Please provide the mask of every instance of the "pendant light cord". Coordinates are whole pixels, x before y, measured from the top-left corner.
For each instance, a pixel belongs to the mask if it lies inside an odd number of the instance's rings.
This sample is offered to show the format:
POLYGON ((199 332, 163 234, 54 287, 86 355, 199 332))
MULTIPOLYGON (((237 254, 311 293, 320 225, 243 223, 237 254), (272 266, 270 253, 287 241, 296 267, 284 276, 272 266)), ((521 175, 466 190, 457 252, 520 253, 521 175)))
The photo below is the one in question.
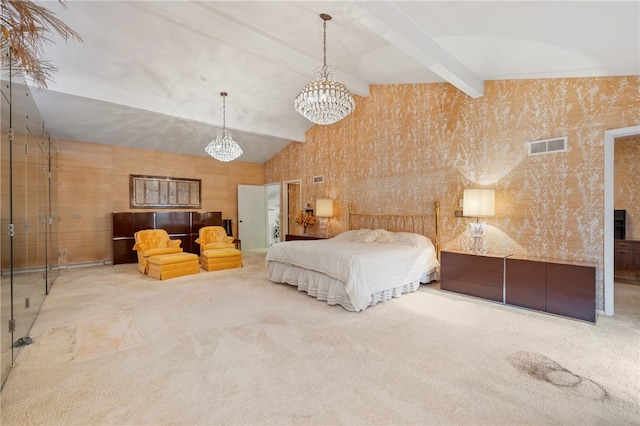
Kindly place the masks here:
POLYGON ((226 99, 227 93, 225 92, 221 92, 220 94, 223 98, 223 131, 227 130, 226 129, 226 99))

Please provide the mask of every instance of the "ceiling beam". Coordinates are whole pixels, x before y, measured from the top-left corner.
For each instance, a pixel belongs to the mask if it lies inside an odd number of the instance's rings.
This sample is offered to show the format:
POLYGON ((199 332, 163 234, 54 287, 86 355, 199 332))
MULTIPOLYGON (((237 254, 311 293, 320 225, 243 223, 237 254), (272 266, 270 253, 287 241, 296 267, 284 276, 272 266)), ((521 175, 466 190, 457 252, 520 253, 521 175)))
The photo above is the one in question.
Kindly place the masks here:
POLYGON ((402 10, 402 2, 378 1, 361 1, 348 11, 351 16, 363 25, 379 35, 429 69, 468 95, 474 98, 481 97, 484 91, 484 82, 445 49, 426 31, 421 27, 402 10))

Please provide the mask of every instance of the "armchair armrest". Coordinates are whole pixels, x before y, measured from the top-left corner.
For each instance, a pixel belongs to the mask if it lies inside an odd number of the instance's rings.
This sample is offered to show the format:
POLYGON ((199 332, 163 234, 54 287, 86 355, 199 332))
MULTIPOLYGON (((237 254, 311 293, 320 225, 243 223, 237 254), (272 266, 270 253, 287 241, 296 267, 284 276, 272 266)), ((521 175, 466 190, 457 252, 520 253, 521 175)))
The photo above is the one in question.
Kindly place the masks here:
POLYGON ((231 236, 227 236, 226 238, 225 236, 224 242, 226 243, 230 243, 234 242, 235 238, 231 236))
POLYGON ((167 246, 171 248, 179 248, 181 244, 181 240, 180 239, 177 239, 173 240, 169 240, 167 246))
POLYGON ((149 248, 148 244, 142 243, 136 243, 133 248, 133 250, 139 251, 143 251, 143 252, 149 249, 149 248))

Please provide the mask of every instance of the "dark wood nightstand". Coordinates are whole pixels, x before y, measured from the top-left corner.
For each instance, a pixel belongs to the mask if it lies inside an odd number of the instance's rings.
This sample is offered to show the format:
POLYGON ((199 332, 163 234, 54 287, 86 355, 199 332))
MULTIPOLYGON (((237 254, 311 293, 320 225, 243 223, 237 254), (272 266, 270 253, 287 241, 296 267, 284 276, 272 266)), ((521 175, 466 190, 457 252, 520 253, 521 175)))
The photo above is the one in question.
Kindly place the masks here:
POLYGON ((309 240, 317 240, 331 238, 329 237, 325 237, 318 235, 302 235, 290 234, 286 234, 285 237, 285 241, 309 240))

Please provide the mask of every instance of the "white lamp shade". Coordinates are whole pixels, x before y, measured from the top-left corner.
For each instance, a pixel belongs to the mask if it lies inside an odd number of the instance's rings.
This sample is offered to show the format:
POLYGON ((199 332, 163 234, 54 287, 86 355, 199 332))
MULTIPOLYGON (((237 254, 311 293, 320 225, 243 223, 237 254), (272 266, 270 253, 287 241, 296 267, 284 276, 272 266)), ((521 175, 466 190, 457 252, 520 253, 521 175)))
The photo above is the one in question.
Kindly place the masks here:
POLYGON ((464 189, 463 216, 476 217, 490 217, 494 216, 495 200, 495 189, 464 189))
POLYGON ((316 199, 316 217, 333 217, 333 200, 329 199, 316 199))

